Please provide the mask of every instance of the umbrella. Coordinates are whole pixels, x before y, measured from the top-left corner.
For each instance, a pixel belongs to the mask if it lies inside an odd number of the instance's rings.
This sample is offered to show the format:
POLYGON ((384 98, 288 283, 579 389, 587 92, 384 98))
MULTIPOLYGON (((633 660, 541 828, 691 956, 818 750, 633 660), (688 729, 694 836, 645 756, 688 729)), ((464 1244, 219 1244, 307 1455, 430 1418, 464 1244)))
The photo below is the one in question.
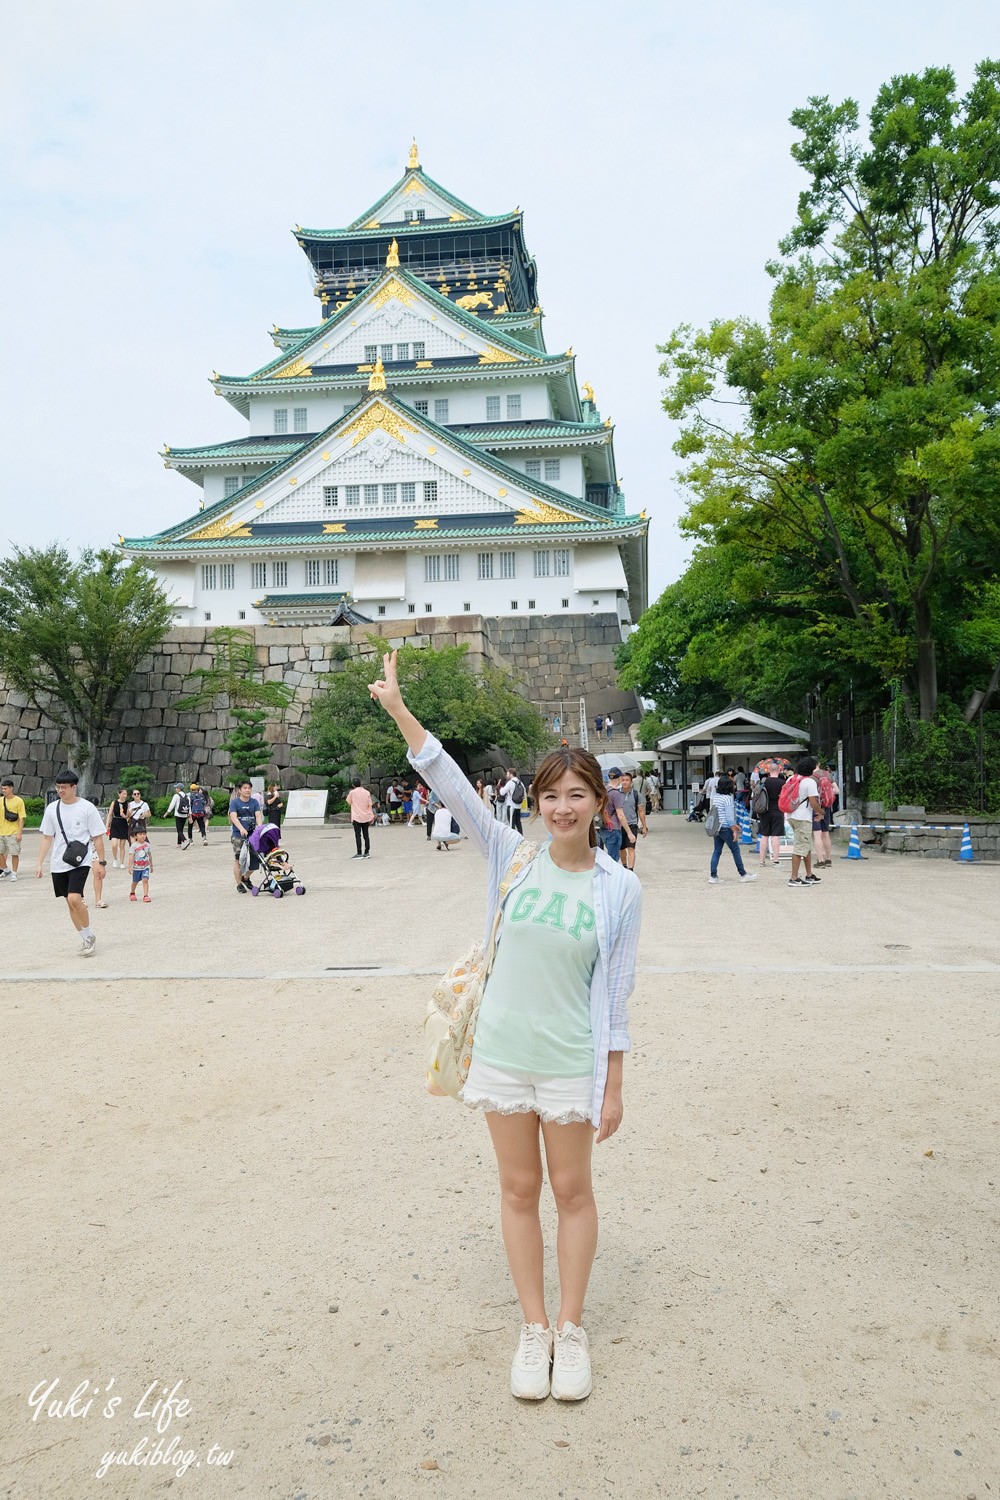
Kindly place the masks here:
POLYGON ((634 772, 640 770, 640 763, 636 756, 630 752, 606 752, 595 756, 598 762, 605 770, 616 766, 623 771, 634 772))
POLYGON ((792 764, 787 758, 779 756, 765 757, 760 760, 753 769, 759 774, 764 774, 768 769, 772 760, 776 762, 779 772, 782 770, 792 770, 792 764))

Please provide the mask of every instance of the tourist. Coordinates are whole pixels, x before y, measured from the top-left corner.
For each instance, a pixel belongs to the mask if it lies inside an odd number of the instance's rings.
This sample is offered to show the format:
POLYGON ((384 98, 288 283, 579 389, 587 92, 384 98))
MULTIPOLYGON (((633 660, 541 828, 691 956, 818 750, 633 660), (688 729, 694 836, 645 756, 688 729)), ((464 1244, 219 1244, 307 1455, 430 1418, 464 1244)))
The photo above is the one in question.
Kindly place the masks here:
POLYGON ((764 867, 769 857, 772 866, 779 866, 780 847, 784 832, 784 815, 778 806, 782 783, 777 760, 771 760, 765 768, 764 774, 759 777, 757 789, 754 795, 754 808, 758 826, 759 867, 764 867))
POLYGON ((356 851, 351 859, 370 858, 370 828, 375 819, 375 815, 370 791, 362 786, 360 778, 353 777, 350 789, 346 795, 346 799, 350 812, 356 847, 356 851))
POLYGON ((459 841, 460 834, 455 827, 455 822, 451 812, 443 800, 439 800, 439 804, 434 816, 433 832, 437 851, 448 852, 451 843, 459 841))
POLYGON ((412 802, 411 813, 407 823, 408 827, 421 826, 427 797, 427 790, 419 781, 412 791, 412 802))
POLYGON ((602 833, 602 840, 605 851, 611 859, 618 861, 624 843, 634 843, 634 836, 631 832, 625 812, 621 791, 622 773, 620 767, 612 767, 608 773, 608 784, 606 794, 608 817, 605 821, 602 833))
POLYGON ((152 816, 150 808, 139 789, 133 789, 127 812, 130 838, 134 836, 140 829, 147 830, 148 822, 152 816))
POLYGON ((497 790, 491 778, 487 778, 484 784, 482 798, 487 807, 491 818, 496 816, 497 799, 498 795, 497 790))
POLYGON ((280 830, 284 807, 284 803, 278 783, 273 781, 267 788, 264 801, 264 813, 265 821, 272 824, 280 830))
POLYGON ((722 851, 726 846, 730 849, 741 881, 746 882, 757 880, 757 875, 748 873, 744 867, 738 840, 740 831, 736 820, 735 801, 735 783, 729 775, 719 776, 711 807, 718 813, 719 826, 714 836, 709 879, 709 883, 719 883, 717 872, 722 851))
POLYGON ((234 795, 230 798, 228 816, 231 827, 230 834, 234 859, 234 873, 237 893, 244 894, 253 892, 252 873, 260 868, 259 858, 248 842, 250 833, 264 821, 260 803, 252 794, 252 785, 249 778, 244 777, 235 784, 234 795))
POLYGON ((614 719, 609 713, 605 720, 605 736, 606 740, 611 740, 614 727, 614 719))
POLYGON ((128 899, 134 903, 137 899, 137 891, 141 883, 143 890, 143 902, 148 904, 151 900, 149 893, 149 881, 153 868, 152 850, 148 842, 148 835, 145 829, 139 829, 133 841, 129 857, 129 869, 132 887, 128 899))
POLYGON ((386 790, 385 799, 389 817, 391 822, 396 822, 400 820, 402 811, 403 796, 397 780, 393 779, 386 790))
MULTIPOLYGON (((177 839, 177 848, 184 849, 190 846, 191 840, 187 827, 190 816, 190 795, 184 791, 182 784, 177 783, 166 811, 166 817, 174 817, 177 839)), ((130 860, 130 869, 134 867, 130 860)))
POLYGON ((0 809, 0 879, 8 879, 16 883, 18 877, 18 870, 26 811, 23 799, 15 794, 15 783, 9 778, 4 778, 0 785, 0 798, 2 802, 0 809))
POLYGON ((109 836, 113 858, 113 868, 126 868, 126 852, 129 841, 128 808, 128 792, 126 788, 120 788, 117 796, 109 806, 106 822, 106 831, 109 836))
POLYGON ((57 800, 46 808, 42 818, 36 878, 41 879, 45 857, 51 848, 50 871, 55 896, 66 900, 70 918, 81 939, 81 955, 91 957, 96 947, 96 935, 92 932, 84 893, 94 849, 101 869, 106 868, 104 853, 105 824, 96 808, 88 801, 77 796, 78 775, 69 768, 59 772, 55 782, 57 800), (78 844, 85 844, 86 852, 81 863, 64 857, 78 844))
MULTIPOLYGON (((623 1056, 630 1046, 626 1001, 634 985, 642 893, 637 878, 595 846, 593 823, 607 801, 599 764, 587 751, 566 748, 547 754, 535 774, 532 793, 551 842, 515 875, 502 903, 502 935, 479 1015, 473 1061, 462 1095, 465 1104, 484 1110, 498 1165, 503 1239, 523 1321, 511 1372, 511 1392, 522 1399, 581 1400, 592 1390, 591 1362, 582 1313, 597 1241, 598 1222, 591 1175, 593 1145, 612 1137, 621 1125, 623 1056), (539 1214, 543 1145, 558 1216, 559 1315, 552 1326, 545 1308, 542 1233, 539 1214)), ((486 931, 492 930, 503 881, 521 841, 515 831, 489 818, 458 766, 406 708, 398 689, 395 652, 384 657, 384 675, 370 689, 404 734, 412 763, 457 811, 474 843, 488 859, 489 879, 486 931)))
POLYGON ((189 842, 193 840, 193 833, 196 826, 200 833, 203 846, 207 845, 207 834, 206 827, 207 821, 212 815, 214 808, 210 794, 206 791, 197 782, 190 785, 190 805, 189 842))
POLYGON ((827 867, 832 866, 832 843, 830 831, 833 825, 833 810, 839 789, 832 775, 833 768, 821 764, 817 769, 815 776, 821 808, 821 816, 813 815, 814 868, 827 867))
POLYGON ((595 734, 599 739, 602 734, 604 727, 604 717, 601 713, 597 713, 594 717, 595 734))
POLYGON ((632 775, 627 772, 622 775, 621 790, 622 805, 631 839, 622 845, 620 852, 620 861, 624 867, 634 870, 637 841, 640 834, 644 837, 648 834, 645 809, 640 792, 634 787, 632 775))
POLYGON ((436 814, 440 806, 440 800, 432 787, 429 792, 425 813, 426 835, 427 841, 431 841, 433 834, 433 826, 436 814))
POLYGON ((807 755, 799 760, 795 767, 797 784, 793 789, 793 804, 787 815, 792 826, 794 839, 789 886, 798 887, 811 886, 821 882, 812 870, 813 840, 813 817, 822 812, 817 783, 812 775, 817 763, 813 757, 807 755), (805 876, 799 879, 799 868, 804 865, 805 876))

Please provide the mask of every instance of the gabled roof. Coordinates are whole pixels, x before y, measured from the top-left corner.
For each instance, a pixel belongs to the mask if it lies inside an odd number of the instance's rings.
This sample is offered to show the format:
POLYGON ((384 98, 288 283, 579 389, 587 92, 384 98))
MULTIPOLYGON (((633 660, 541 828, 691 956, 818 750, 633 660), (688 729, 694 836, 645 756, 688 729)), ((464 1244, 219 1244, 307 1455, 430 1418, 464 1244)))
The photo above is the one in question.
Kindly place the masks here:
MULTIPOLYGON (((461 213, 465 218, 483 220, 484 216, 477 210, 457 197, 430 177, 421 166, 407 168, 402 177, 374 204, 347 227, 347 231, 333 231, 341 233, 359 229, 368 221, 379 218, 380 209, 397 193, 411 182, 419 183, 448 203, 456 213, 461 213)), ((316 231, 298 230, 298 234, 327 236, 332 231, 316 231)))
MULTIPOLYGON (((139 542, 151 543, 184 542, 188 533, 197 533, 227 521, 236 508, 329 442, 364 419, 366 412, 380 404, 396 422, 400 418, 408 431, 422 431, 433 441, 472 461, 518 492, 526 492, 541 505, 573 521, 594 523, 598 528, 613 528, 625 524, 625 519, 537 480, 527 480, 525 475, 485 449, 468 442, 449 428, 441 426, 395 399, 389 391, 372 393, 314 437, 303 442, 292 455, 283 456, 235 493, 151 538, 128 540, 129 547, 139 542)), ((249 530, 252 519, 243 524, 249 530)), ((516 513, 512 508, 511 524, 516 513)))
POLYGON ((292 231, 303 250, 309 243, 339 240, 363 240, 370 237, 393 237, 400 239, 414 235, 439 234, 444 230, 460 228, 465 224, 474 229, 494 228, 505 225, 522 226, 524 214, 520 211, 511 211, 500 215, 483 216, 457 221, 438 219, 415 220, 365 225, 355 228, 313 229, 299 228, 292 231))
POLYGON ((807 744, 809 739, 808 729, 795 727, 767 717, 740 705, 732 705, 721 712, 657 740, 657 750, 662 751, 680 748, 681 744, 713 738, 718 730, 731 726, 745 725, 749 731, 766 731, 771 738, 777 736, 807 744))
POLYGON ((356 299, 316 327, 307 330, 298 343, 284 350, 274 359, 245 377, 217 375, 212 382, 217 386, 221 381, 227 384, 255 382, 280 375, 281 371, 300 362, 311 343, 322 336, 326 336, 341 323, 357 316, 357 311, 378 295, 395 280, 408 294, 425 300, 440 313, 445 313, 456 325, 504 351, 512 354, 520 361, 542 366, 548 363, 556 366, 565 359, 565 355, 550 355, 522 342, 509 332, 491 322, 487 324, 403 268, 386 268, 377 280, 369 284, 356 299))

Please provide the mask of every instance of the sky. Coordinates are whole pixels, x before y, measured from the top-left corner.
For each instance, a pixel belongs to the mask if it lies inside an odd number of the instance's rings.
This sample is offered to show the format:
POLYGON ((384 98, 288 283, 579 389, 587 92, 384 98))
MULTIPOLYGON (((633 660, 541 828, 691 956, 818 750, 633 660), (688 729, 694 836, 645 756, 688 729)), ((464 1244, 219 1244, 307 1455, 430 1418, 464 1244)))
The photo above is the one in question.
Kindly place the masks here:
POLYGON ((212 370, 244 375, 275 356, 268 329, 317 321, 307 259, 292 236, 293 226, 340 227, 356 217, 402 175, 413 136, 427 174, 488 215, 523 208, 527 246, 535 258, 548 349, 575 348, 579 381, 592 383, 602 416, 611 418, 627 510, 650 516, 650 599, 682 573, 689 549, 676 526, 687 504, 671 445, 678 434, 663 412, 658 347, 678 324, 765 314, 770 285, 764 266, 793 220, 804 176, 791 158, 790 112, 814 95, 856 99, 866 115, 880 84, 896 74, 949 64, 963 93, 979 59, 1000 53, 1000 16, 994 4, 840 0, 837 6, 636 0, 620 7, 587 0, 509 0, 499 11, 439 0, 422 7, 388 0, 369 6, 330 0, 173 0, 166 6, 52 0, 45 6, 7 9, 0 74, 0 283, 3 313, 1 547, 100 546, 174 525, 196 511, 200 490, 161 463, 159 448, 223 441, 244 434, 245 421, 206 384, 212 370))

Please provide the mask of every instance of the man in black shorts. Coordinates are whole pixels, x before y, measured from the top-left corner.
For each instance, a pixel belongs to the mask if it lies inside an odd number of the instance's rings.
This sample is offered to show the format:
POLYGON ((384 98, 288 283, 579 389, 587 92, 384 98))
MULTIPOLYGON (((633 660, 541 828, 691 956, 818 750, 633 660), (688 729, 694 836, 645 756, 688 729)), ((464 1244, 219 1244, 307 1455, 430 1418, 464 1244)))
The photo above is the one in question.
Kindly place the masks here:
POLYGON ((622 775, 621 788, 621 795, 627 822, 632 838, 631 842, 624 841, 620 853, 620 861, 623 866, 634 870, 637 841, 640 833, 645 837, 648 832, 644 803, 641 794, 634 788, 632 775, 627 772, 622 775))
POLYGON ((44 859, 51 846, 50 870, 55 896, 66 900, 71 920, 82 939, 81 956, 91 957, 96 946, 96 937, 91 930, 89 913, 83 897, 95 848, 100 867, 106 867, 104 845, 105 823, 95 806, 77 795, 78 775, 69 768, 58 773, 55 784, 58 800, 47 807, 43 815, 36 878, 42 878, 44 859), (81 863, 66 859, 67 848, 75 844, 86 845, 86 853, 81 863))

